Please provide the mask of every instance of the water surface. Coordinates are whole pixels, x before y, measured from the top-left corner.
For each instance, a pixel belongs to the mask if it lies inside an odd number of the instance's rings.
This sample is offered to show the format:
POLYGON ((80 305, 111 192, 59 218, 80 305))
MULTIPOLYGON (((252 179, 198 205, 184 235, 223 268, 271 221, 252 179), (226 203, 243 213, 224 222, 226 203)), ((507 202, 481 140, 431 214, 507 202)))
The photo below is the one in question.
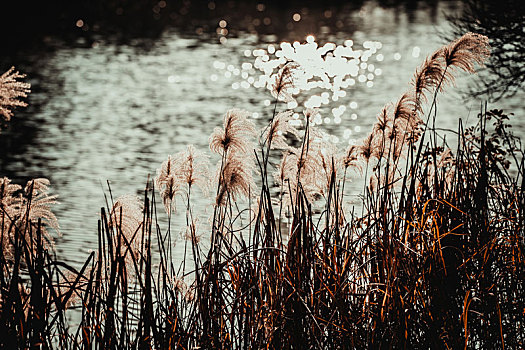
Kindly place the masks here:
MULTIPOLYGON (((302 8, 281 13, 273 8, 256 9, 263 20, 243 15, 237 28, 234 16, 225 20, 226 25, 215 19, 210 26, 195 26, 190 30, 169 26, 158 39, 132 40, 125 44, 99 39, 92 42, 80 41, 74 44, 57 43, 53 51, 25 56, 23 65, 33 86, 29 109, 18 113, 7 130, 0 135, 0 173, 19 183, 35 176, 50 178, 53 192, 59 195, 60 203, 54 210, 61 226, 62 236, 56 240, 59 255, 74 264, 80 264, 96 246, 98 209, 105 204, 103 189, 109 180, 114 197, 128 193, 142 195, 148 176, 152 176, 168 155, 181 151, 190 143, 200 150, 207 150, 209 133, 222 122, 222 116, 229 108, 241 108, 256 113, 256 122, 260 127, 271 114, 271 96, 267 90, 246 83, 246 76, 257 76, 256 70, 246 68, 244 77, 243 63, 255 63, 254 50, 267 49, 269 44, 279 47, 281 40, 305 42, 307 35, 313 35, 320 46, 329 41, 341 46, 350 39, 356 49, 362 49, 365 42, 381 43, 360 74, 367 76, 365 80, 345 89, 346 95, 322 107, 323 129, 336 137, 342 151, 348 144, 364 137, 384 104, 397 98, 404 92, 416 68, 424 58, 444 43, 437 32, 446 32, 448 27, 444 14, 458 9, 455 2, 438 2, 431 6, 384 8, 373 2, 366 2, 355 9, 329 7, 325 10, 302 8), (263 29, 265 18, 274 19, 263 29), (344 113, 334 112, 335 108, 344 108, 344 113), (367 70, 371 63, 375 69, 367 70), (222 30, 234 27, 227 33, 222 30)), ((457 89, 451 89, 439 100, 439 126, 456 129, 459 118, 475 120, 481 101, 463 101, 457 89)), ((525 135, 525 124, 518 119, 523 113, 523 106, 518 97, 501 101, 497 106, 516 113, 514 124, 518 134, 525 135)), ((193 203, 201 214, 205 232, 207 213, 201 209, 208 207, 211 200, 198 196, 193 203)), ((176 231, 181 227, 183 210, 174 220, 176 231)), ((457 81, 460 88, 469 82, 466 78, 457 81)), ((177 254, 182 254, 182 248, 177 248, 177 254)), ((211 157, 212 164, 219 159, 211 157)))

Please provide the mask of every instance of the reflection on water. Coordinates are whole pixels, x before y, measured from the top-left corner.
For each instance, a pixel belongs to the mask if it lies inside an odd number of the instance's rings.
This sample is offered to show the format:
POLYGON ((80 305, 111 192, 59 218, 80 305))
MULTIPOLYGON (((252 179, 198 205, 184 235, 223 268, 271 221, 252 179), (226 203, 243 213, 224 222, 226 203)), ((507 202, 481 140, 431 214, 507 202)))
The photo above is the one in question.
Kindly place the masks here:
MULTIPOLYGON (((192 33, 174 28, 165 31, 159 39, 120 44, 96 40, 89 47, 63 46, 41 58, 39 53, 29 57, 25 67, 18 68, 29 73, 33 87, 30 108, 19 113, 0 137, 0 173, 19 183, 32 177, 48 177, 61 202, 56 211, 64 236, 57 241, 58 252, 75 265, 85 259, 88 250, 95 248, 98 210, 105 202, 102 188, 109 179, 115 197, 127 193, 141 194, 149 174, 153 175, 167 155, 177 153, 190 143, 200 150, 206 150, 209 132, 221 124, 223 112, 234 107, 254 112, 261 127, 272 112, 272 98, 262 82, 256 85, 260 74, 271 76, 271 61, 292 53, 287 45, 281 46, 281 40, 300 41, 309 49, 315 42, 306 35, 313 35, 319 47, 332 42, 333 58, 345 57, 349 74, 330 74, 304 96, 297 96, 301 104, 321 107, 322 127, 344 146, 365 136, 382 106, 400 95, 405 89, 415 69, 425 56, 441 45, 436 29, 445 30, 446 26, 442 13, 455 7, 446 2, 439 2, 433 7, 401 12, 397 9, 383 8, 372 2, 367 2, 355 10, 300 8, 273 15, 276 9, 256 7, 257 16, 245 15, 236 23, 234 14, 214 21, 212 33, 199 23, 192 25, 192 33), (252 26, 269 28, 255 35, 252 26), (274 28, 280 28, 279 35, 269 35, 274 28), (358 50, 360 59, 349 63, 358 50), (366 50, 373 52, 363 60, 366 50), (335 54, 338 47, 344 55, 335 54), (318 96, 312 100, 310 94, 318 96)), ((456 129, 458 117, 474 119, 479 107, 479 101, 462 102, 456 92, 450 90, 440 101, 441 127, 456 129)), ((195 208, 207 207, 211 200, 197 199, 195 208)), ((289 105, 300 113, 303 106, 289 105)), ((515 126, 524 134, 525 124, 515 126)), ((507 105, 521 105, 511 99, 507 105)), ((522 109, 512 111, 521 115, 522 109)), ((202 213, 204 224, 207 213, 202 213)))

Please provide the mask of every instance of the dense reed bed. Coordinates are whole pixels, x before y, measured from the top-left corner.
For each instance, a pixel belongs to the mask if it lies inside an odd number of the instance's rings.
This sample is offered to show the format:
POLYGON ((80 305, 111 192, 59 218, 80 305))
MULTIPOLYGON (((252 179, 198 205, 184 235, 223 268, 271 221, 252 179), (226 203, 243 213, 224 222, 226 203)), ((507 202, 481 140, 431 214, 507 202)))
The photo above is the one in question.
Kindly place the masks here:
POLYGON ((44 348, 305 349, 386 348, 520 348, 525 346, 524 167, 523 148, 509 130, 508 117, 502 111, 481 109, 477 124, 468 128, 459 121, 454 150, 435 131, 437 97, 461 70, 474 73, 474 64, 482 64, 489 52, 486 37, 469 33, 429 56, 417 71, 407 91, 381 111, 369 137, 340 153, 311 121, 317 110, 305 110, 302 126, 292 123, 291 112, 279 112, 280 101, 291 100, 301 69, 290 62, 280 69, 271 88, 276 101, 272 118, 262 132, 258 132, 244 111, 232 110, 225 114, 223 128, 217 128, 210 137, 210 149, 221 157, 214 177, 208 169, 208 158, 191 147, 163 162, 154 181, 149 179, 143 200, 130 196, 111 198, 101 212, 98 230, 98 250, 89 256, 80 271, 59 261, 44 228, 55 222, 49 208, 55 198, 47 195, 46 183, 36 179, 23 189, 3 180, 0 184, 2 243, 0 293, 0 327, 6 335, 0 338, 3 347, 18 348, 40 346, 44 348), (174 214, 176 197, 183 197, 186 220, 184 260, 180 267, 174 264, 171 227, 159 227, 158 216, 174 214), (203 235, 192 205, 192 196, 210 192, 214 201, 210 235, 203 235), (365 179, 360 209, 345 205, 345 184, 354 174, 365 179), (76 325, 69 321, 71 308, 81 315, 76 325), (160 199, 167 213, 157 212, 156 202, 160 199), (272 163, 281 154, 280 164, 272 163))

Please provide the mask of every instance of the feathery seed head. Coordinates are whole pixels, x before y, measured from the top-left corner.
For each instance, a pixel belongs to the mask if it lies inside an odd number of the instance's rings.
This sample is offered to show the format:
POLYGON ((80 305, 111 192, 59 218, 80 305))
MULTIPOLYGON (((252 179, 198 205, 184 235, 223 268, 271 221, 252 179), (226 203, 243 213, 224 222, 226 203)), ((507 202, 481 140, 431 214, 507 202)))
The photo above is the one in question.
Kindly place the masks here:
POLYGON ((22 189, 20 185, 12 184, 10 179, 6 177, 0 178, 0 216, 2 213, 2 211, 6 211, 9 215, 12 209, 13 210, 15 205, 19 210, 18 205, 20 201, 20 197, 15 194, 22 189))
POLYGON ((157 171, 157 177, 155 178, 155 182, 156 186, 159 191, 165 207, 167 214, 171 213, 172 208, 175 209, 174 203, 175 195, 180 192, 181 182, 174 172, 174 161, 172 157, 168 155, 168 159, 162 163, 160 168, 157 171))
MULTIPOLYGON (((47 178, 37 178, 27 182, 25 188, 25 192, 28 199, 31 198, 31 204, 29 208, 29 213, 28 217, 31 222, 37 222, 39 218, 46 224, 56 230, 60 235, 58 220, 55 215, 51 210, 51 206, 57 204, 57 195, 48 196, 48 190, 50 182, 47 178)), ((47 232, 43 227, 43 232, 50 241, 53 241, 47 232)))
POLYGON ((487 37, 479 34, 468 32, 460 38, 443 47, 441 51, 447 67, 456 67, 470 73, 475 73, 474 63, 475 64, 483 65, 485 60, 490 56, 490 47, 487 37))
POLYGON ((490 47, 486 36, 473 33, 467 33, 460 38, 441 48, 428 57, 416 72, 412 80, 417 105, 428 100, 426 93, 438 87, 441 92, 445 86, 454 83, 453 69, 458 68, 470 73, 475 73, 474 63, 483 65, 485 60, 490 56, 490 47))
POLYGON ((299 131, 289 122, 293 120, 292 116, 294 111, 285 111, 277 114, 273 119, 271 125, 267 128, 263 134, 263 139, 265 143, 271 143, 271 149, 286 149, 288 146, 286 142, 286 134, 289 133, 299 137, 299 131))
MULTIPOLYGON (((137 248, 140 243, 140 239, 136 233, 139 229, 142 223, 143 215, 143 204, 137 196, 133 195, 124 195, 117 198, 110 213, 109 225, 118 232, 121 232, 122 234, 134 249, 137 248)), ((121 248, 124 252, 126 248, 125 243, 121 241, 121 248)))
POLYGON ((283 189, 284 193, 284 203, 290 203, 292 198, 296 195, 300 183, 308 200, 313 203, 318 196, 323 194, 326 186, 326 177, 320 174, 318 170, 322 169, 331 175, 332 161, 332 156, 336 151, 325 141, 322 134, 314 128, 310 129, 308 140, 306 140, 308 150, 303 152, 300 148, 289 147, 284 153, 278 168, 274 175, 275 179, 283 189))
POLYGON ((388 125, 392 123, 392 118, 390 112, 391 105, 389 104, 388 104, 383 107, 381 111, 377 116, 377 120, 373 128, 374 132, 380 132, 385 133, 390 126, 388 125))
POLYGON ((394 123, 398 119, 403 119, 409 121, 414 118, 416 113, 421 109, 416 102, 415 97, 410 91, 406 91, 400 98, 396 104, 394 108, 393 117, 394 123))
POLYGON ((197 151, 193 145, 188 145, 186 151, 180 152, 177 154, 174 160, 174 172, 181 181, 188 186, 196 185, 201 189, 204 194, 208 194, 208 177, 209 179, 208 157, 203 151, 197 151))
POLYGON ((227 204, 228 194, 232 200, 235 200, 240 196, 248 197, 251 191, 253 192, 256 186, 252 174, 254 166, 253 156, 250 154, 239 152, 233 153, 233 152, 228 154, 222 168, 222 173, 219 168, 218 171, 217 176, 219 180, 219 192, 216 198, 216 204, 220 206, 227 204))
POLYGON ((269 86, 273 97, 284 102, 290 102, 294 101, 293 94, 294 89, 300 85, 301 71, 299 64, 289 61, 280 69, 278 73, 274 75, 273 80, 270 86, 269 86))
POLYGON ((28 104, 20 100, 20 98, 25 98, 30 91, 30 84, 18 81, 17 79, 25 78, 25 74, 21 74, 17 71, 14 71, 14 67, 11 67, 8 71, 0 75, 0 114, 5 120, 9 121, 13 114, 11 109, 14 107, 24 107, 28 104))
POLYGON ((358 146, 358 150, 359 154, 364 160, 367 163, 374 154, 374 135, 375 134, 371 133, 363 140, 362 144, 358 146))
POLYGON ((319 113, 319 109, 317 108, 308 108, 304 110, 303 109, 303 113, 307 121, 308 121, 311 123, 318 113, 319 113))
POLYGON ((350 167, 356 167, 356 169, 359 165, 359 162, 358 157, 359 147, 356 145, 350 145, 347 149, 343 158, 342 161, 344 168, 346 169, 350 167))
MULTIPOLYGON (((27 229, 30 225, 36 228, 38 221, 41 220, 42 224, 40 228, 46 248, 54 248, 53 239, 47 230, 47 227, 51 227, 60 235, 58 220, 51 209, 53 205, 57 204, 57 195, 48 195, 49 180, 41 178, 28 181, 24 188, 18 185, 11 184, 9 179, 5 177, 0 180, 0 225, 0 229, 3 236, 4 232, 12 238, 16 234, 20 234, 25 235, 25 239, 30 242, 36 237, 30 233, 33 231, 27 229)), ((7 255, 11 255, 12 246, 11 244, 12 240, 5 236, 2 242, 2 248, 7 255)))
POLYGON ((319 157, 321 161, 322 168, 324 172, 324 179, 325 181, 320 189, 320 193, 323 194, 328 191, 332 178, 333 173, 337 177, 339 170, 343 168, 343 163, 341 162, 341 158, 337 156, 338 150, 335 144, 331 143, 326 137, 319 146, 319 157))
POLYGON ((427 57, 421 67, 417 69, 415 74, 411 82, 414 88, 414 92, 416 97, 417 103, 420 104, 421 100, 425 102, 428 100, 425 93, 430 92, 439 85, 440 80, 442 79, 444 70, 441 63, 440 57, 435 52, 433 56, 427 57))
POLYGON ((193 145, 188 145, 186 151, 182 151, 178 153, 173 157, 169 155, 167 160, 163 162, 160 169, 157 169, 157 176, 155 180, 156 185, 161 195, 167 213, 170 213, 172 209, 176 211, 175 202, 175 195, 189 194, 189 188, 196 184, 206 196, 208 193, 209 185, 208 178, 209 180, 208 156, 203 152, 197 151, 193 145))
POLYGON ((250 139, 256 135, 255 125, 248 119, 249 113, 243 110, 235 109, 231 109, 225 115, 223 121, 223 128, 216 127, 209 139, 209 143, 210 149, 214 152, 222 155, 230 150, 233 152, 239 151, 244 152, 250 152, 252 147, 252 142, 250 139))

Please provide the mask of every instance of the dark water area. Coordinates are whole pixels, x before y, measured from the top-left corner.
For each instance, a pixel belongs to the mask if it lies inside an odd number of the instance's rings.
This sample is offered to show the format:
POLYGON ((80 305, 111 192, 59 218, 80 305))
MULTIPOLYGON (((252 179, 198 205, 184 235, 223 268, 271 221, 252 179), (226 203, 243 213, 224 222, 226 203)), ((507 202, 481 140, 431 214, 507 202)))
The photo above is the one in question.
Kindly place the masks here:
MULTIPOLYGON (((337 16, 324 16, 328 12, 338 13, 351 11, 361 8, 366 1, 361 0, 345 1, 338 0, 308 1, 287 0, 281 1, 164 1, 141 0, 133 1, 111 0, 73 1, 59 0, 51 2, 32 1, 9 1, 2 4, 2 12, 12 16, 4 16, 0 26, 6 48, 22 48, 29 43, 38 45, 40 41, 49 42, 57 37, 67 40, 73 40, 82 37, 94 40, 98 36, 126 41, 133 38, 158 38, 167 27, 175 27, 182 31, 190 32, 194 31, 204 34, 214 30, 213 24, 222 18, 232 23, 233 34, 240 32, 278 35, 290 30, 289 19, 293 13, 301 13, 309 19, 308 24, 301 23, 298 28, 310 27, 309 32, 315 31, 316 26, 335 24, 341 28, 345 26, 337 23, 337 16)), ((438 14, 438 0, 423 1, 413 0, 383 0, 376 3, 383 8, 392 8, 400 12, 408 14, 414 20, 413 12, 425 6, 430 10, 429 14, 430 20, 435 20, 438 14)))
MULTIPOLYGON (((24 14, 7 18, 0 26, 7 43, 0 55, 0 69, 3 73, 12 66, 25 73, 32 87, 28 108, 16 110, 15 117, 0 131, 0 174, 20 184, 34 177, 50 178, 52 192, 59 195, 60 204, 54 210, 61 226, 62 237, 56 239, 58 253, 74 264, 80 264, 95 246, 99 208, 105 204, 103 188, 109 180, 115 196, 130 193, 141 195, 148 179, 168 156, 183 150, 191 142, 198 150, 207 151, 210 132, 222 123, 222 116, 229 108, 243 108, 253 113, 253 119, 260 128, 272 111, 270 92, 257 84, 263 72, 256 67, 272 60, 283 42, 317 43, 320 47, 328 43, 358 51, 362 55, 358 64, 349 67, 355 74, 341 73, 347 83, 340 89, 322 87, 298 97, 299 105, 279 106, 301 113, 305 105, 319 103, 322 117, 319 124, 342 150, 349 144, 365 137, 383 105, 398 98, 406 88, 417 66, 431 53, 444 43, 441 34, 451 32, 445 15, 459 12, 463 4, 453 1, 269 1, 228 1, 222 2, 172 1, 96 1, 74 2, 59 1, 28 6, 23 12, 24 3, 12 2, 3 6, 3 13, 24 14)), ((472 82, 473 77, 463 77, 439 99, 438 110, 441 128, 457 129, 459 117, 473 123, 484 99, 464 99, 461 91, 472 82)), ((515 113, 513 122, 516 133, 525 135, 521 95, 500 101, 494 106, 515 113)), ((202 231, 205 232, 211 199, 197 197, 194 204, 201 212, 202 231)), ((183 213, 173 222, 184 222, 183 213)), ((355 185, 356 193, 363 187, 355 185)), ((359 200, 350 196, 350 202, 359 200)))

